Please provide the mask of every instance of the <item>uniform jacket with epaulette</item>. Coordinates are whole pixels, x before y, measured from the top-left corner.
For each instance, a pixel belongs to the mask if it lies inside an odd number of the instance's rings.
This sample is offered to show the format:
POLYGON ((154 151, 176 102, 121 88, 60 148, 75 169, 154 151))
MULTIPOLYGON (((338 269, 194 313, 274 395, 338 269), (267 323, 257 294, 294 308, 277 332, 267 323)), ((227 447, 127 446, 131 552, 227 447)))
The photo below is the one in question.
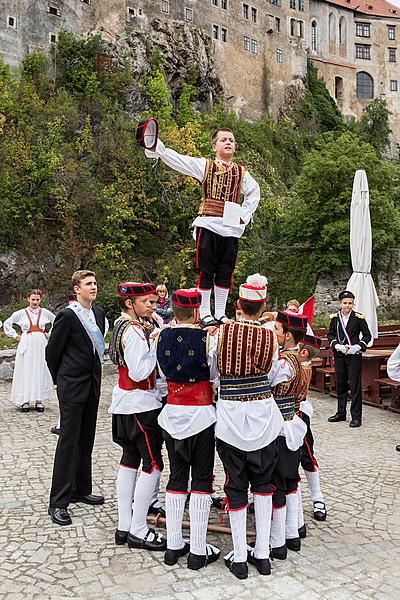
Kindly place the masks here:
MULTIPOLYGON (((346 328, 349 337, 352 345, 358 344, 363 352, 367 349, 367 346, 372 337, 364 315, 361 314, 352 310, 350 313, 346 328)), ((331 319, 327 336, 330 347, 335 351, 336 345, 348 345, 347 338, 343 329, 337 313, 330 314, 331 319)))

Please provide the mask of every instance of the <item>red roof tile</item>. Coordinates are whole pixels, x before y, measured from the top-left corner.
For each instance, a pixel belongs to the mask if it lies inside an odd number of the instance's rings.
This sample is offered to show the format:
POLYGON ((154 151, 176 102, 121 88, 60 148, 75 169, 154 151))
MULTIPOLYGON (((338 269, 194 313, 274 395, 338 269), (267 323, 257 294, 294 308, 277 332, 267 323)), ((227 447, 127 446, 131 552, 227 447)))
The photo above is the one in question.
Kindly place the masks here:
POLYGON ((393 4, 384 0, 327 0, 328 3, 347 8, 356 12, 368 15, 384 17, 396 19, 400 19, 400 8, 393 4))

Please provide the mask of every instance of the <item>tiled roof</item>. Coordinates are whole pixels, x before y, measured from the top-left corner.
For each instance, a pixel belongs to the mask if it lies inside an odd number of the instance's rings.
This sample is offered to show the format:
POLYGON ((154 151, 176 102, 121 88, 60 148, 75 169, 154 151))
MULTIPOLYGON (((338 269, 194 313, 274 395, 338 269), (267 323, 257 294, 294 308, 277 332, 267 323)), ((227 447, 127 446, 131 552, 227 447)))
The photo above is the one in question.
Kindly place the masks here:
POLYGON ((360 13, 373 16, 385 17, 395 19, 400 19, 400 8, 393 4, 384 0, 326 0, 330 3, 360 13))

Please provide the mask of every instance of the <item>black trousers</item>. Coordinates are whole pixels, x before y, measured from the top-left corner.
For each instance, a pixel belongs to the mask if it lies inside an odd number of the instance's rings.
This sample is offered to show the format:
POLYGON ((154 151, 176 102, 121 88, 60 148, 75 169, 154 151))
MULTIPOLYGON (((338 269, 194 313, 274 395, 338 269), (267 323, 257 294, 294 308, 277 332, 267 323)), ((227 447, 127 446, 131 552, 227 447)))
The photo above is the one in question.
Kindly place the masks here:
POLYGON ((334 352, 334 360, 336 380, 336 385, 338 397, 338 407, 337 412, 342 415, 346 415, 346 409, 348 394, 348 389, 350 386, 351 396, 351 404, 350 411, 352 420, 361 420, 362 414, 361 374, 362 360, 361 354, 353 355, 346 355, 342 353, 334 352))
POLYGON ((273 495, 273 504, 274 508, 280 508, 286 505, 286 495, 297 490, 299 481, 300 449, 296 451, 291 451, 286 444, 286 438, 283 436, 277 436, 278 459, 275 468, 272 474, 272 483, 275 488, 273 495))
POLYGON ((198 271, 197 287, 206 290, 212 289, 214 285, 224 288, 230 288, 232 284, 232 279, 238 252, 239 239, 234 237, 223 237, 205 228, 197 228, 196 233, 196 267, 198 271))
POLYGON ((122 447, 123 451, 120 464, 133 469, 138 469, 142 461, 142 472, 150 473, 154 470, 163 471, 163 463, 161 449, 163 441, 162 432, 157 420, 162 409, 155 409, 145 412, 125 415, 123 414, 114 414, 112 418, 112 429, 113 441, 122 447))
POLYGON ((181 440, 176 439, 163 429, 163 433, 169 458, 170 474, 166 490, 172 492, 186 493, 188 490, 190 469, 191 471, 191 492, 211 494, 213 490, 213 474, 215 450, 215 443, 214 424, 197 434, 181 440))
POLYGON ((59 400, 60 416, 62 424, 56 450, 54 462, 52 484, 50 496, 50 507, 66 508, 69 504, 71 496, 82 496, 92 493, 92 452, 94 443, 98 409, 99 397, 93 393, 92 388, 89 395, 84 402, 59 400))
POLYGON ((300 458, 301 465, 305 471, 315 472, 318 468, 318 464, 314 455, 314 440, 310 424, 310 417, 304 413, 301 412, 300 415, 302 419, 307 425, 307 430, 301 450, 301 460, 300 458))
POLYGON ((228 501, 229 510, 239 510, 245 508, 248 503, 248 489, 250 484, 252 494, 268 495, 272 495, 273 491, 273 487, 271 483, 272 476, 278 457, 277 445, 275 440, 265 447, 254 451, 243 451, 217 438, 217 450, 224 467, 226 478, 224 486, 224 490, 228 501))

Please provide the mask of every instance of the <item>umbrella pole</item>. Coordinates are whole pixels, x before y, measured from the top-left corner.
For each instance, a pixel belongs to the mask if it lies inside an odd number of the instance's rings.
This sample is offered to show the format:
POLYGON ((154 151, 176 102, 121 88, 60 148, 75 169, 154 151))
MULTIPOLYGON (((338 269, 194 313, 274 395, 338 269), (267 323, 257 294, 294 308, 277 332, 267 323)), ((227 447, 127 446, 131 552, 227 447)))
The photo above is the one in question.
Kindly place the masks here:
MULTIPOLYGON (((218 525, 208 524, 207 531, 225 534, 231 534, 231 528, 229 527, 218 525)), ((149 522, 158 527, 166 526, 166 519, 162 517, 158 514, 159 515, 146 517, 149 522)), ((183 528, 188 529, 190 528, 190 521, 184 519, 182 523, 183 528)), ((256 536, 256 532, 247 530, 247 536, 255 538, 256 536)))

